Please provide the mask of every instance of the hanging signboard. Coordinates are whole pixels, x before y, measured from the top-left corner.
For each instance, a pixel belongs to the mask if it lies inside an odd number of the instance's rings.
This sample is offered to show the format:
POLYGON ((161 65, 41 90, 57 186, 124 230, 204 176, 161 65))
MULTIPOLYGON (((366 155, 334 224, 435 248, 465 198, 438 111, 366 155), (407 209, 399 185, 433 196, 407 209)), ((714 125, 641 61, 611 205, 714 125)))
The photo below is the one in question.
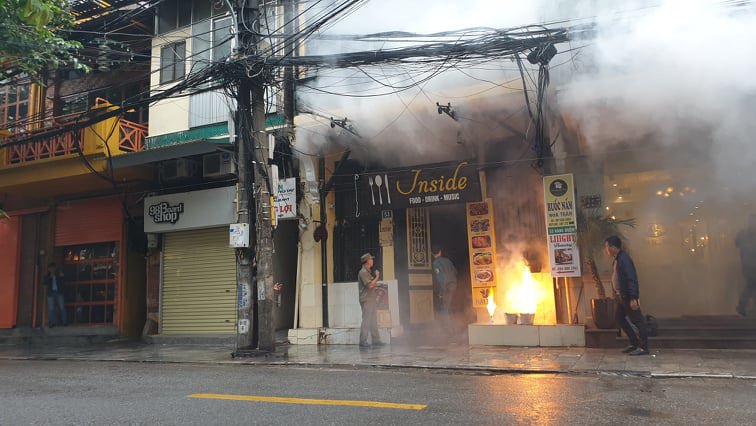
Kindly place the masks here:
POLYGON ((572 174, 544 176, 545 214, 551 271, 552 277, 577 277, 581 276, 580 257, 577 242, 577 218, 575 200, 574 180, 572 174))
POLYGON ((487 199, 481 202, 466 203, 468 240, 469 248, 473 307, 485 307, 488 301, 488 297, 492 288, 496 287, 496 243, 494 225, 493 204, 491 199, 487 199))
POLYGON ((442 163, 374 171, 358 175, 360 208, 376 211, 392 209, 415 208, 446 204, 476 201, 481 200, 481 192, 477 169, 467 161, 462 162, 442 163))
POLYGON ((274 207, 277 220, 296 219, 297 217, 296 192, 296 178, 289 178, 278 181, 278 194, 274 200, 274 207))

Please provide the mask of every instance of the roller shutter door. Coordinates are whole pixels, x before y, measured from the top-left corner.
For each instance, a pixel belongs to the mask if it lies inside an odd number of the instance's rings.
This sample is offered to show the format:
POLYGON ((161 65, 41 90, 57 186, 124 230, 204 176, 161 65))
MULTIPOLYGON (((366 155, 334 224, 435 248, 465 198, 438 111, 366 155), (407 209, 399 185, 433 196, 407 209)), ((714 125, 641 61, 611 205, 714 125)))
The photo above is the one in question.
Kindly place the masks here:
POLYGON ((59 204, 56 210, 56 227, 55 242, 56 246, 65 246, 103 242, 120 241, 122 237, 123 219, 123 206, 117 198, 101 198, 72 202, 66 202, 59 204))
POLYGON ((171 334, 234 333, 236 314, 236 268, 234 251, 228 245, 228 229, 224 227, 202 230, 169 233, 164 236, 164 252, 161 321, 161 334, 171 334))

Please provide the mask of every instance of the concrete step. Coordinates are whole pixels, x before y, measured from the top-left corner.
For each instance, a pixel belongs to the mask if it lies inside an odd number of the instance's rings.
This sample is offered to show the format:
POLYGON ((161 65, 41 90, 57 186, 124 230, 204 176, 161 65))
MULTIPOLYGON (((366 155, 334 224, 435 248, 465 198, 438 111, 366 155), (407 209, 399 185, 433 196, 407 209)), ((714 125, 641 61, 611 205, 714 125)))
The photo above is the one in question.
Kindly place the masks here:
MULTIPOLYGON (((696 349, 756 349, 756 337, 752 334, 741 334, 735 333, 731 336, 727 336, 713 332, 707 335, 702 335, 692 331, 678 335, 665 335, 661 329, 659 335, 649 338, 649 345, 655 348, 696 349)), ((597 348, 620 348, 627 345, 627 337, 619 336, 617 330, 602 330, 592 329, 586 331, 586 346, 597 348)))
POLYGON ((685 325, 675 326, 660 325, 657 333, 659 337, 696 337, 715 338, 719 337, 728 338, 756 338, 756 328, 747 327, 717 326, 702 326, 698 327, 685 325))
POLYGON ((114 326, 98 326, 88 327, 68 326, 66 327, 42 328, 19 328, 0 330, 0 345, 43 345, 48 344, 53 345, 82 345, 107 342, 119 338, 118 329, 114 326))

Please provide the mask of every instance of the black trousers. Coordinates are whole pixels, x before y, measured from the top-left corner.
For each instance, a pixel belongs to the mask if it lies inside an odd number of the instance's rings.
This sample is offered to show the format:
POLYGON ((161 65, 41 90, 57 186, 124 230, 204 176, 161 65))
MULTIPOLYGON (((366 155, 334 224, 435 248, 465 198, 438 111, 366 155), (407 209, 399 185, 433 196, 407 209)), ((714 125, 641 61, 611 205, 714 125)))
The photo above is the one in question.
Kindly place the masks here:
POLYGON ((619 296, 615 299, 619 301, 615 312, 617 322, 628 337, 631 345, 643 348, 648 350, 648 338, 646 321, 640 309, 636 310, 632 310, 629 305, 629 301, 622 300, 619 296))

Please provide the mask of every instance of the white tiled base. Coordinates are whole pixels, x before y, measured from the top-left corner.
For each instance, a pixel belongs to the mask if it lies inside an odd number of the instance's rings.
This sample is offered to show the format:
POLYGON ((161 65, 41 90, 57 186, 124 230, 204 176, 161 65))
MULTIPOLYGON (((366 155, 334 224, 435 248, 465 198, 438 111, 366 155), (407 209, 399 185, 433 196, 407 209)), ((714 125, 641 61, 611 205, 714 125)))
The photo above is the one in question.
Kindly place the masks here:
POLYGON ((532 346, 553 347, 566 346, 585 347, 585 327, 581 325, 512 325, 490 324, 470 324, 468 327, 469 345, 507 346, 532 346))
MULTIPOLYGON (((318 345, 320 333, 323 333, 321 344, 354 345, 359 344, 359 340, 360 328, 301 328, 299 329, 290 329, 288 333, 288 337, 290 344, 307 345, 318 345)), ((382 342, 389 343, 391 338, 391 328, 378 328, 382 342)))

